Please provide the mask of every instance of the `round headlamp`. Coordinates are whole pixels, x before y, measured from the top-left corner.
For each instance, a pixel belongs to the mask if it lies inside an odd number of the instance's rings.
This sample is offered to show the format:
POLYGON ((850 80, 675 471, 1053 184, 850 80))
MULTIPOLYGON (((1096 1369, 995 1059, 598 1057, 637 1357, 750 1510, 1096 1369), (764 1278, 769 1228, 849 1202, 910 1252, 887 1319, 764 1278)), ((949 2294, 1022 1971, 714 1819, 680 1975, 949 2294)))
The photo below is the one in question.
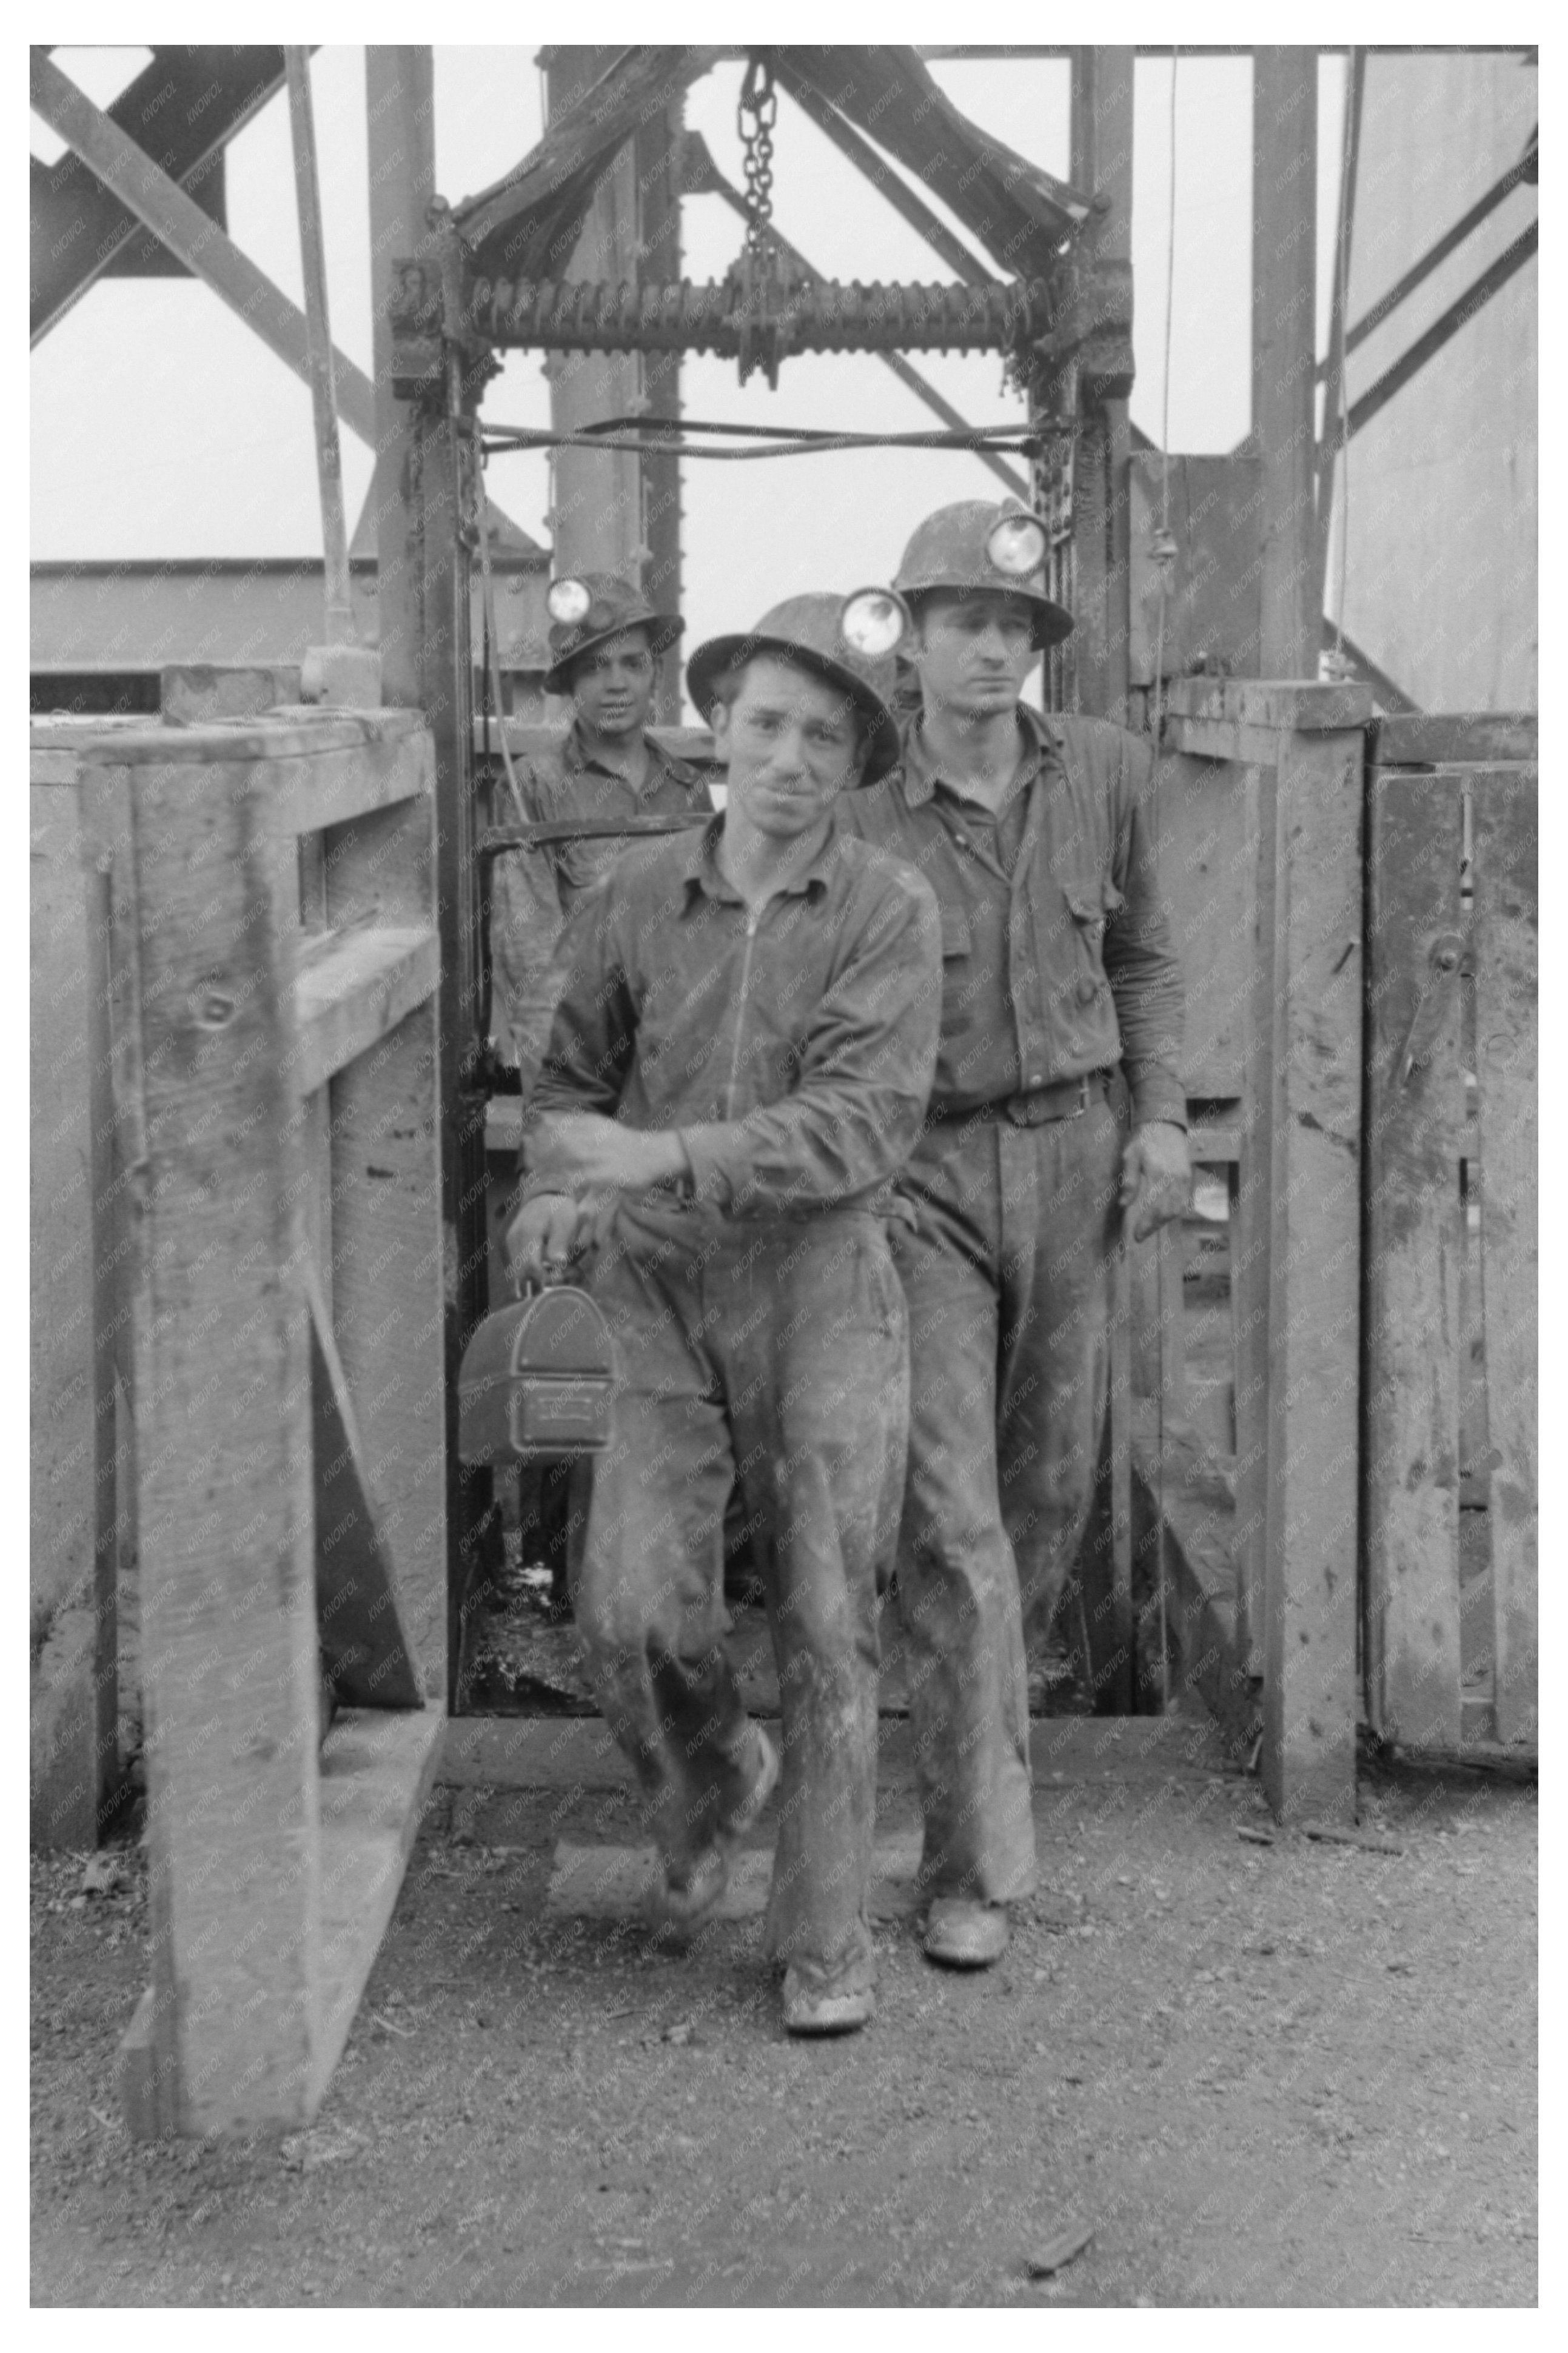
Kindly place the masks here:
POLYGON ((584 581, 567 575, 552 583, 546 596, 546 610, 551 619, 566 626, 573 626, 581 622, 588 613, 592 601, 591 592, 584 581))
POLYGON ((908 626, 908 613, 901 598, 892 591, 882 588, 867 588, 855 592, 845 599, 840 617, 839 631, 844 644, 866 660, 876 660, 890 655, 903 639, 908 626))
POLYGON ((987 535, 986 556, 992 568, 1009 578, 1022 578, 1041 569, 1045 560, 1047 541, 1044 526, 1037 518, 1025 512, 1004 515, 987 535))

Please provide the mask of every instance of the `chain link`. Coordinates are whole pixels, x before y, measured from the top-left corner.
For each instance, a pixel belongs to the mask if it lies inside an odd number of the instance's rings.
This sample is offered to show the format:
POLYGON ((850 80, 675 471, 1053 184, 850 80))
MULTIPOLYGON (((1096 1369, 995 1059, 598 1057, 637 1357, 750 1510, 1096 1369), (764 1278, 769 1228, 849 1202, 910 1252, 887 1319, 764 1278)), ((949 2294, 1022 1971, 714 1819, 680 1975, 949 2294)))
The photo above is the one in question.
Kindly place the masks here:
POLYGON ((748 254, 760 258, 770 243, 773 142, 770 134, 778 118, 778 98, 770 66, 766 58, 753 53, 748 59, 737 107, 737 131, 744 147, 745 199, 747 215, 746 243, 748 254))

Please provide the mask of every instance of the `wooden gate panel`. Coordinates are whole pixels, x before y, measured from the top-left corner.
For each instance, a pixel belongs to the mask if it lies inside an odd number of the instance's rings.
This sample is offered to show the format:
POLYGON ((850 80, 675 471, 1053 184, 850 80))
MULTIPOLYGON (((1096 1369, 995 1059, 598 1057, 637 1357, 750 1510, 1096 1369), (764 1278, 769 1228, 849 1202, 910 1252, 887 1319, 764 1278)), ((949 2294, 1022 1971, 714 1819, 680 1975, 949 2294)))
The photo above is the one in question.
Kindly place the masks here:
POLYGON ((443 1248, 440 1198, 431 741, 411 716, 275 713, 235 726, 131 733, 88 754, 90 858, 110 883, 114 1077, 129 1211, 154 1938, 152 1983, 122 2046, 122 2091, 134 2134, 305 2119, 321 2097, 396 1894, 443 1720, 445 1610, 443 1248), (326 1658, 341 1708, 323 1740, 318 1666, 326 1658))
POLYGON ((1479 774, 1471 785, 1474 841, 1476 1038, 1481 1162, 1481 1247, 1487 1399, 1491 1453, 1489 1514, 1493 1579, 1497 1733, 1502 1741, 1538 1739, 1538 1563, 1537 1511, 1538 778, 1534 768, 1479 774))
POLYGON ((1373 1727, 1385 1736, 1417 1745, 1457 1745, 1461 1735, 1458 1556, 1459 1453, 1459 1279, 1464 1243, 1458 1179, 1467 1120, 1461 1055, 1461 790, 1455 776, 1379 770, 1372 777, 1369 819, 1368 1201, 1363 1498, 1368 1586, 1366 1692, 1373 1727))

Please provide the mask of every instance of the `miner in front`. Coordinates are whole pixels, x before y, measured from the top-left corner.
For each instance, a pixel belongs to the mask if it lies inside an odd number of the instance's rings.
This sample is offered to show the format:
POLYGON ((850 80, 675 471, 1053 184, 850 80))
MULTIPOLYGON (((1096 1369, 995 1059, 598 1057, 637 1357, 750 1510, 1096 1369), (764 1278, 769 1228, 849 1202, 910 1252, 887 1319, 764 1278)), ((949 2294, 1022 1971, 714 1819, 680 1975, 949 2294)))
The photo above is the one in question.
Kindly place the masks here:
POLYGON ((941 997, 940 924, 930 886, 915 871, 834 826, 834 803, 885 775, 897 755, 888 656, 900 624, 885 595, 796 596, 769 611, 749 634, 717 637, 690 659, 692 699, 709 718, 727 772, 726 808, 701 831, 676 836, 623 856, 586 897, 562 945, 563 989, 525 1132, 522 1205, 508 1237, 518 1272, 539 1271, 577 1246, 583 1195, 613 1197, 588 1280, 615 1333, 622 1373, 612 1447, 600 1458, 574 1607, 600 1708, 635 1767, 659 1857, 650 1904, 655 1926, 689 1936, 722 1896, 735 1841, 757 1820, 781 1771, 771 1740, 746 1712, 723 1641, 722 1520, 733 1481, 763 1534, 762 1555, 782 1704, 782 1788, 765 1938, 784 1970, 784 2025, 794 2034, 844 2031, 873 2014, 874 1961, 867 1911, 877 1759, 877 1586, 898 1525, 907 1419, 907 1325, 885 1233, 895 1180, 920 1130, 936 1060, 941 997))

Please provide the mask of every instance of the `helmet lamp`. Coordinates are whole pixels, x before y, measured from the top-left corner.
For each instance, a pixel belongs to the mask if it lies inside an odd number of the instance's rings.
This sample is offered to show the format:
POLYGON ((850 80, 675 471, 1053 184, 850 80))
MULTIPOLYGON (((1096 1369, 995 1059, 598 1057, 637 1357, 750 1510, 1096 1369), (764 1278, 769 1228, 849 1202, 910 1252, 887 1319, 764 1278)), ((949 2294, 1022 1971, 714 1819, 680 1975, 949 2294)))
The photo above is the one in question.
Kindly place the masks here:
POLYGON ((892 653, 903 638, 908 625, 908 613, 901 598, 889 590, 873 587, 855 592, 845 599, 840 617, 839 632, 845 645, 868 661, 882 659, 892 653))
POLYGON ((1011 578, 1022 578, 1039 570, 1044 563, 1047 543, 1044 527, 1034 515, 1021 512, 1005 514, 989 533, 986 542, 987 559, 993 569, 1011 578))
POLYGON ((553 582, 546 594, 546 606, 551 619, 567 626, 572 626, 581 622, 588 613, 592 601, 591 593, 586 583, 576 577, 567 576, 553 582))

